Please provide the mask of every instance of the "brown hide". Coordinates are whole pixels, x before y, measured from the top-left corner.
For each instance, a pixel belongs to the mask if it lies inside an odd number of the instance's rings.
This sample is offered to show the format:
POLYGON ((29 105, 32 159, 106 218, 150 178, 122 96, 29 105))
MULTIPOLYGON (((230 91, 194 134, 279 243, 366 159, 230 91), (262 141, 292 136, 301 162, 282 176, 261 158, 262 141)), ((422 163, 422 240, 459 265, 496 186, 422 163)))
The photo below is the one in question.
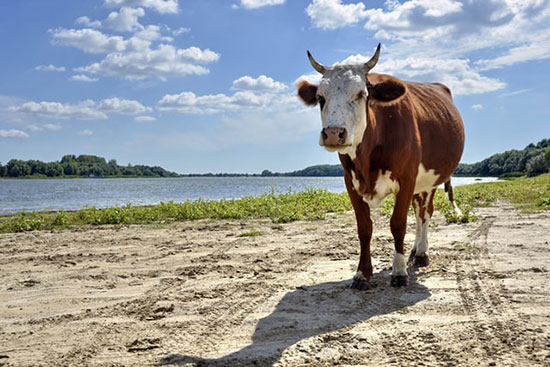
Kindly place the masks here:
POLYGON ((440 175, 437 185, 447 181, 458 165, 464 147, 464 132, 461 118, 453 102, 448 88, 438 83, 404 82, 388 75, 378 74, 368 74, 369 94, 367 108, 367 127, 362 141, 357 150, 357 157, 353 163, 348 155, 340 156, 345 171, 353 169, 360 182, 360 194, 372 194, 380 170, 392 172, 392 178, 399 181, 401 189, 410 189, 403 186, 414 185, 419 165, 423 164, 426 170, 434 169, 436 174, 440 175))

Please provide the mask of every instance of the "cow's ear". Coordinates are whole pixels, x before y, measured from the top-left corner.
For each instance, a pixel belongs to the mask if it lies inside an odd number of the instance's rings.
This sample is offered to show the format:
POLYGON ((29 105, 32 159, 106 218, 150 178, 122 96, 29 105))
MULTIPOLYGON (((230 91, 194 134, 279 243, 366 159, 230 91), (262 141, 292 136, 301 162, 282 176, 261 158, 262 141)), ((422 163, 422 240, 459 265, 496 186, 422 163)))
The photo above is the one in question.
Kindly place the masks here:
POLYGON ((397 79, 388 79, 382 82, 368 87, 369 97, 371 97, 378 101, 385 102, 390 102, 395 100, 399 98, 406 93, 406 87, 403 82, 397 79))
POLYGON ((317 104, 317 100, 316 96, 318 87, 319 86, 311 84, 306 81, 300 81, 297 85, 297 92, 299 96, 303 101, 307 105, 314 106, 317 104))

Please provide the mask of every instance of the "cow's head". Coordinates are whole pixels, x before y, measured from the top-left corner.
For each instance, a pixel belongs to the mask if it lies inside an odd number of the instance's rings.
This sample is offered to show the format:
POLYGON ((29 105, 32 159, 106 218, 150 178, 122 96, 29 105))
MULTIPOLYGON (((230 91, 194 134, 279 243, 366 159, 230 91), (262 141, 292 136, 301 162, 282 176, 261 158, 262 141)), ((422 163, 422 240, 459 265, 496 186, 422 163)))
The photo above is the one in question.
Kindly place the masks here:
POLYGON ((298 84, 298 94, 307 105, 313 106, 319 103, 321 111, 322 129, 319 144, 330 151, 337 151, 342 154, 354 153, 357 146, 362 140, 367 125, 366 106, 366 101, 368 93, 366 75, 377 63, 380 52, 380 43, 373 57, 367 63, 356 65, 342 65, 329 67, 319 64, 308 51, 308 57, 314 69, 323 75, 319 85, 313 85, 304 80, 298 84))

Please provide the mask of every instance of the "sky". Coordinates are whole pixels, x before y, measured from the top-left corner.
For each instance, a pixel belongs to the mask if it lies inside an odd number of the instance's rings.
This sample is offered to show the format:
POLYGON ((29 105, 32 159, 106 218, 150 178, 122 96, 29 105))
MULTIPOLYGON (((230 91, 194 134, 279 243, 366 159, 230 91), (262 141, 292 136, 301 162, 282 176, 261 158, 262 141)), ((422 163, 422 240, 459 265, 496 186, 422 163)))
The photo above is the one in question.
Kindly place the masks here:
POLYGON ((319 81, 307 58, 307 49, 324 65, 367 62, 379 42, 383 45, 380 60, 372 72, 388 73, 405 80, 441 82, 449 86, 465 124, 466 144, 462 162, 472 163, 508 149, 519 149, 550 136, 550 0, 362 0, 24 0, 2 0, 0 6, 0 160, 3 165, 12 158, 56 161, 66 154, 92 154, 115 160, 120 164, 158 165, 179 173, 291 171, 317 164, 338 164, 337 153, 329 153, 317 144, 321 126, 319 109, 304 106, 296 95, 295 83, 300 80, 319 81))

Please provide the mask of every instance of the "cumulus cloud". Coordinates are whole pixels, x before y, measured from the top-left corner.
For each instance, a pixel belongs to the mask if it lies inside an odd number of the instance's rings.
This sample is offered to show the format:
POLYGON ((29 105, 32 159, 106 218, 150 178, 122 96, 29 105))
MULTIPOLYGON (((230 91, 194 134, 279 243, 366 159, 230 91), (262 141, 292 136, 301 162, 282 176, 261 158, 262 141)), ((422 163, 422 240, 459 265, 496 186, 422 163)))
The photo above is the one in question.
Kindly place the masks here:
POLYGON ((84 82, 95 82, 99 80, 96 78, 92 78, 86 75, 82 74, 78 74, 71 76, 69 80, 73 81, 84 82))
POLYGON ((83 136, 89 136, 93 134, 93 131, 88 129, 85 129, 80 131, 79 130, 78 135, 83 136))
POLYGON ((242 77, 234 81, 232 89, 237 91, 233 95, 217 94, 198 96, 192 92, 188 91, 177 94, 167 94, 157 103, 157 108, 162 111, 173 111, 192 114, 212 114, 230 112, 263 111, 273 111, 277 109, 286 110, 302 107, 298 102, 294 94, 283 93, 288 87, 282 83, 276 81, 269 77, 263 75, 255 79, 248 76, 242 77))
POLYGON ((101 21, 97 20, 95 21, 91 21, 89 17, 85 16, 80 16, 82 17, 77 18, 75 22, 77 24, 83 25, 83 26, 91 28, 98 28, 102 26, 102 25, 101 21))
POLYGON ((279 5, 284 4, 286 0, 241 0, 240 3, 242 7, 249 9, 254 9, 267 6, 279 5))
POLYGON ((305 9, 312 22, 315 27, 323 29, 335 29, 356 23, 368 16, 365 10, 365 5, 361 2, 354 4, 342 4, 342 0, 313 0, 313 2, 305 9))
POLYGON ((480 110, 484 109, 484 106, 481 104, 474 104, 473 106, 472 104, 472 109, 476 110, 480 110))
POLYGON ((53 124, 49 123, 47 124, 40 125, 34 124, 29 125, 25 128, 30 131, 41 131, 45 130, 50 131, 56 131, 61 129, 63 127, 62 126, 58 124, 53 124))
POLYGON ((124 114, 133 115, 152 111, 151 107, 147 107, 137 101, 120 99, 116 97, 97 102, 92 100, 86 100, 76 104, 46 101, 36 102, 32 101, 8 108, 9 111, 27 115, 60 119, 68 119, 68 118, 85 120, 96 119, 107 119, 109 114, 124 114))
POLYGON ((123 7, 117 12, 111 12, 108 16, 102 23, 103 27, 114 30, 122 32, 130 32, 138 30, 143 29, 143 27, 139 22, 139 18, 145 16, 145 11, 141 8, 135 8, 123 7))
POLYGON ((115 97, 109 99, 105 99, 99 102, 97 106, 99 110, 108 113, 126 114, 131 115, 140 114, 153 111, 150 107, 145 106, 139 102, 134 100, 126 100, 115 97))
MULTIPOLYGON (((208 73, 209 69, 205 65, 218 60, 221 55, 208 49, 204 50, 194 46, 184 49, 180 49, 168 44, 161 44, 153 49, 151 40, 140 38, 135 36, 128 39, 118 36, 107 35, 95 29, 64 29, 60 28, 51 31, 54 44, 76 47, 88 53, 102 53, 107 54, 103 60, 84 66, 76 68, 75 72, 108 76, 121 77, 131 80, 135 80, 156 77, 163 79, 173 76, 183 76, 191 74, 203 75, 208 73)), ((149 32, 150 38, 156 38, 158 29, 152 28, 145 28, 144 31, 149 32)))
POLYGON ((51 64, 49 65, 40 65, 36 67, 35 66, 35 70, 41 71, 52 72, 63 72, 67 69, 63 66, 57 67, 51 64))
POLYGON ((135 118, 135 121, 140 122, 151 122, 156 121, 156 118, 152 116, 139 116, 135 118))
POLYGON ((0 138, 27 138, 30 136, 25 132, 20 130, 12 129, 8 130, 0 129, 0 138))
POLYGON ((105 5, 108 7, 139 7, 150 8, 160 13, 178 13, 178 0, 104 0, 105 5))
POLYGON ((234 81, 233 82, 232 89, 237 90, 266 91, 278 92, 287 89, 287 87, 285 84, 276 81, 271 78, 261 74, 258 78, 253 78, 249 76, 244 76, 234 81))

